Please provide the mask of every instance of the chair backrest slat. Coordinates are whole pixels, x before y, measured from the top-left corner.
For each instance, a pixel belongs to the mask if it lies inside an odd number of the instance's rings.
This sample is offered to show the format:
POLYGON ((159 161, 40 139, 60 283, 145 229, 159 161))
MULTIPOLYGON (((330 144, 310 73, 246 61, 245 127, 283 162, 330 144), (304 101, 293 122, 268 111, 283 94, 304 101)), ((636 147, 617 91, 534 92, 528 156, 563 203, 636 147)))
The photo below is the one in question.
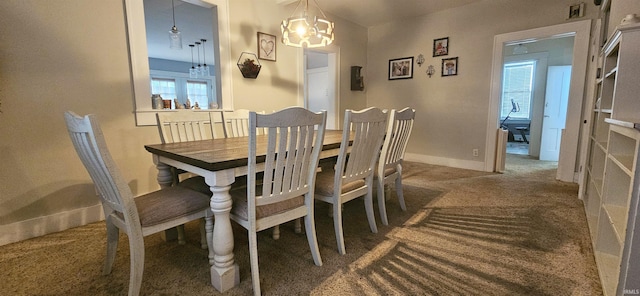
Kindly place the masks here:
POLYGON ((343 128, 343 137, 336 167, 337 171, 342 172, 339 181, 336 174, 336 186, 372 176, 375 167, 375 163, 379 155, 387 124, 387 112, 373 107, 358 111, 346 110, 345 115, 345 120, 343 128), (348 143, 350 133, 353 133, 354 137, 349 151, 348 143))
POLYGON ((410 108, 405 108, 399 111, 391 110, 389 122, 379 164, 379 171, 385 168, 396 166, 403 160, 404 156, 415 118, 415 110, 410 108))
MULTIPOLYGON (((252 111, 245 109, 238 109, 231 111, 222 111, 222 118, 225 136, 225 137, 229 138, 234 137, 244 137, 249 136, 250 127, 249 122, 249 113, 252 111)), ((256 133, 260 135, 265 133, 264 129, 260 128, 256 133)), ((261 112, 257 112, 257 114, 266 114, 262 110, 261 112)))
POLYGON ((65 112, 65 119, 70 137, 76 151, 83 164, 87 170, 97 189, 100 198, 105 208, 105 212, 107 215, 110 209, 123 213, 125 217, 137 216, 137 211, 133 199, 133 195, 128 185, 120 173, 108 150, 100 127, 97 121, 93 115, 88 115, 81 117, 72 112, 65 112))
POLYGON ((222 136, 218 136, 209 112, 186 110, 179 110, 170 112, 160 112, 156 113, 156 117, 162 143, 169 143, 186 142, 200 140, 205 140, 215 138, 219 138, 222 136))
POLYGON ((315 170, 317 166, 324 136, 326 120, 326 112, 315 113, 300 107, 292 107, 267 115, 251 112, 249 118, 249 151, 250 149, 248 189, 250 217, 256 213, 251 213, 252 205, 259 206, 279 202, 306 194, 315 190, 311 184, 315 184, 315 170), (256 197, 255 187, 256 181, 256 139, 260 129, 266 129, 267 133, 265 168, 260 196, 256 197))
POLYGON ((244 137, 249 135, 249 124, 248 120, 250 111, 245 109, 239 109, 231 111, 226 111, 222 112, 223 123, 224 125, 225 137, 244 137))

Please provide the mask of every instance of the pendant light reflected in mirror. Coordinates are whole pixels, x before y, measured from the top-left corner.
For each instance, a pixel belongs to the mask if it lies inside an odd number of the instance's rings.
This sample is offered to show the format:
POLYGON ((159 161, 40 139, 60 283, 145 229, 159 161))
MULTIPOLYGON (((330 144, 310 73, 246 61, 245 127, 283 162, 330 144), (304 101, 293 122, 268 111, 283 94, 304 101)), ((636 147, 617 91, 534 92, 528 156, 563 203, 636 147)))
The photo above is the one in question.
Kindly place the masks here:
POLYGON ((182 38, 181 33, 176 26, 175 17, 175 11, 174 0, 172 0, 172 8, 173 26, 170 31, 169 29, 170 48, 173 49, 182 49, 182 38))
POLYGON ((189 71, 190 78, 197 78, 198 76, 198 72, 194 65, 193 47, 194 49, 195 45, 193 44, 189 44, 188 46, 190 47, 191 51, 191 65, 192 65, 189 71))
POLYGON ((206 49, 206 45, 205 45, 207 40, 205 39, 200 39, 202 43, 203 51, 203 65, 200 73, 201 73, 202 76, 209 76, 210 74, 209 67, 206 62, 206 57, 205 53, 206 49))

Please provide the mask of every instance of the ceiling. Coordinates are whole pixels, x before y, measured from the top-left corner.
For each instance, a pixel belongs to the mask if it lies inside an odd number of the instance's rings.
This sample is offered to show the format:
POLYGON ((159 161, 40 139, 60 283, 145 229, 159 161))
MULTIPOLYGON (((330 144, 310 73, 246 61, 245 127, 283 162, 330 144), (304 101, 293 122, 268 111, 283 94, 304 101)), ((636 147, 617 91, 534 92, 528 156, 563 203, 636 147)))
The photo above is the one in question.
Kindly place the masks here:
MULTIPOLYGON (((201 51, 201 58, 206 57, 206 63, 213 65, 213 46, 212 42, 213 14, 211 8, 199 6, 191 3, 198 3, 206 5, 200 1, 187 0, 191 4, 180 0, 174 0, 176 26, 181 31, 183 42, 183 48, 179 50, 169 48, 169 41, 168 32, 173 25, 171 0, 144 0, 145 18, 149 56, 162 59, 182 61, 190 63, 192 58, 189 45, 201 39, 206 39, 206 52, 201 51)), ((343 18, 365 27, 369 27, 403 19, 412 18, 474 3, 482 0, 309 0, 310 11, 314 9, 314 1, 327 13, 343 18)), ((282 5, 282 9, 292 14, 296 8, 298 0, 262 0, 266 1, 273 1, 277 4, 282 5)), ((194 59, 197 65, 197 52, 194 46, 194 59)), ((336 28, 336 34, 340 32, 339 28, 336 28)))
MULTIPOLYGON (((381 24, 424 15, 462 6, 483 0, 309 0, 309 7, 313 7, 314 1, 319 5, 321 9, 327 13, 349 20, 365 27, 369 27, 381 24)), ((288 4, 298 2, 298 0, 274 0, 278 3, 283 4, 288 4)), ((285 7, 291 9, 292 13, 297 4, 292 4, 285 7)))

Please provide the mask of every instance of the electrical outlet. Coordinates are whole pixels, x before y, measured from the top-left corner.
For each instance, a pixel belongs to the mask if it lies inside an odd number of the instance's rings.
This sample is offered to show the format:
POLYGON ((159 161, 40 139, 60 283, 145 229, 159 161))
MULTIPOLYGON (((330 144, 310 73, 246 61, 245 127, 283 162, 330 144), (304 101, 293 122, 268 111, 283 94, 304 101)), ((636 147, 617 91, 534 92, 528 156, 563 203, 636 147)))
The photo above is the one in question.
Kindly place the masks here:
POLYGON ((474 157, 478 157, 479 155, 479 150, 477 149, 473 149, 473 150, 472 152, 474 157))

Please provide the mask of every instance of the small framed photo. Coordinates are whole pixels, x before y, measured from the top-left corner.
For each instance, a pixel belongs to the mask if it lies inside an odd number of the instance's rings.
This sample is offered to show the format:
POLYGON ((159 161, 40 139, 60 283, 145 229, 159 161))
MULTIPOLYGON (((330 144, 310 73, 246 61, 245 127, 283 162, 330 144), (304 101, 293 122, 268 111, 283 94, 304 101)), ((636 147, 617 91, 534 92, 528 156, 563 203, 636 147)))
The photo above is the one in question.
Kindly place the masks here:
POLYGON ((405 79, 411 79, 413 76, 413 57, 407 57, 403 58, 389 60, 389 73, 388 80, 405 79))
POLYGON ((448 55, 448 45, 449 37, 444 37, 446 38, 434 39, 433 50, 433 57, 442 56, 448 55))
POLYGON ((277 36, 265 33, 259 32, 257 34, 258 54, 258 58, 263 60, 276 61, 276 37, 277 36))
POLYGON ((568 9, 568 17, 567 19, 579 18, 584 16, 584 4, 582 1, 581 3, 570 5, 568 9))
POLYGON ((458 74, 458 57, 455 57, 451 58, 447 58, 442 60, 442 71, 441 75, 442 77, 449 76, 453 76, 458 74))

